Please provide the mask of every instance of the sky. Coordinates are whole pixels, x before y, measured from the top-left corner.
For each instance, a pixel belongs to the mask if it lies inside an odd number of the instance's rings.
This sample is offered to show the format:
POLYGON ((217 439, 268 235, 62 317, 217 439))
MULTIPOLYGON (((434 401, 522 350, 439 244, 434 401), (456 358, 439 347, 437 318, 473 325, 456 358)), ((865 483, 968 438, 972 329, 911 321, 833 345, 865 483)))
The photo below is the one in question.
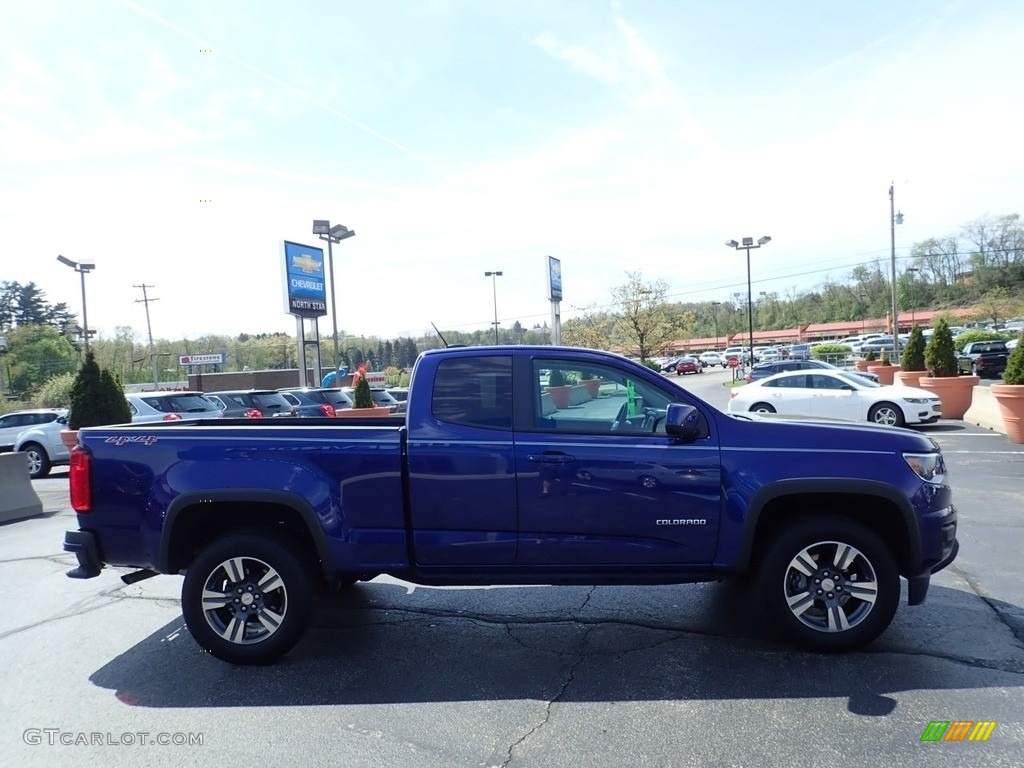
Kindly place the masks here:
MULTIPOLYGON (((0 280, 36 283, 51 301, 81 312, 81 278, 55 257, 97 264, 85 278, 89 326, 108 339, 123 325, 146 337, 145 284, 155 339, 296 331, 283 296, 281 241, 324 246, 311 232, 313 219, 327 219, 357 232, 333 248, 338 331, 387 338, 447 330, 489 330, 496 311, 502 327, 549 322, 546 257, 562 260, 562 322, 593 309, 614 310, 611 291, 635 271, 646 281, 665 280, 670 301, 727 301, 747 287, 746 254, 723 243, 768 235, 772 242, 751 253, 752 291, 794 295, 847 276, 856 264, 890 266, 890 184, 905 221, 894 230, 900 272, 915 241, 953 235, 980 217, 1022 213, 1024 70, 1020 57, 1024 4, 1017 0, 907 0, 897 3, 707 0, 428 0, 397 2, 241 0, 37 0, 7 5, 0 33, 0 280)), ((330 315, 320 319, 320 334, 330 334, 330 315)))

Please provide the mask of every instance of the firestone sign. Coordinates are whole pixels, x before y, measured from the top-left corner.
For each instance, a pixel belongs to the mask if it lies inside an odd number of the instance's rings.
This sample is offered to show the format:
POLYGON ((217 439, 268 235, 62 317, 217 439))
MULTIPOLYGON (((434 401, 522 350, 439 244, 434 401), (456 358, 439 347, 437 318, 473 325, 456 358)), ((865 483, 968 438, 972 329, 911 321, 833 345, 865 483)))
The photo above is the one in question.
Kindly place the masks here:
POLYGON ((323 249, 282 240, 286 312, 293 315, 310 318, 327 315, 326 294, 326 285, 324 273, 324 256, 323 249))
POLYGON ((225 361, 225 355, 222 353, 211 353, 207 354, 179 355, 179 366, 208 365, 222 365, 225 361))

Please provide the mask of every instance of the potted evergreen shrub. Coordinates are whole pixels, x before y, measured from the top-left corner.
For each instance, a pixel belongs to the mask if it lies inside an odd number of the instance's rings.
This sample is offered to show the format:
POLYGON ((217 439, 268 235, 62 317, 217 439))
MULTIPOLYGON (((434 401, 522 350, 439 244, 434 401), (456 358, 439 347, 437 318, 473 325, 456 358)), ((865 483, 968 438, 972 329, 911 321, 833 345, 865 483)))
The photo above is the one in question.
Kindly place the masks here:
MULTIPOLYGON (((892 364, 887 350, 882 350, 880 360, 876 363, 868 363, 867 370, 879 377, 879 383, 883 385, 891 385, 894 381, 894 375, 898 367, 892 364)), ((870 350, 868 354, 874 354, 870 350)))
POLYGON ((377 406, 373 398, 366 372, 366 363, 360 365, 353 375, 353 408, 336 410, 335 417, 391 416, 390 408, 377 406))
POLYGON ((990 389, 999 406, 1008 439, 1014 443, 1024 443, 1024 344, 1024 333, 1018 337, 1017 347, 1010 354, 1001 384, 992 384, 990 389))
POLYGON ((555 369, 550 372, 548 380, 547 392, 551 394, 552 400, 557 409, 564 409, 569 407, 572 386, 568 386, 562 371, 555 369))
POLYGON ((926 370, 925 359, 925 342, 922 329, 915 325, 911 330, 909 337, 902 354, 900 364, 900 370, 896 372, 894 378, 895 382, 905 386, 918 387, 920 379, 926 370))
POLYGON ((71 388, 67 430, 62 431, 62 439, 70 449, 77 444, 77 432, 80 428, 130 423, 132 418, 131 411, 120 384, 108 369, 101 370, 95 360, 94 354, 91 350, 86 356, 85 362, 77 373, 71 388))
POLYGON ((855 361, 855 369, 863 372, 868 370, 868 366, 872 364, 877 360, 876 355, 873 349, 866 351, 863 357, 855 361))
POLYGON ((962 419, 972 403, 973 397, 973 389, 980 381, 979 376, 967 375, 960 375, 956 351, 951 331, 945 319, 939 317, 934 326, 934 332, 925 349, 925 363, 927 375, 920 377, 919 386, 938 395, 941 401, 943 418, 962 419))

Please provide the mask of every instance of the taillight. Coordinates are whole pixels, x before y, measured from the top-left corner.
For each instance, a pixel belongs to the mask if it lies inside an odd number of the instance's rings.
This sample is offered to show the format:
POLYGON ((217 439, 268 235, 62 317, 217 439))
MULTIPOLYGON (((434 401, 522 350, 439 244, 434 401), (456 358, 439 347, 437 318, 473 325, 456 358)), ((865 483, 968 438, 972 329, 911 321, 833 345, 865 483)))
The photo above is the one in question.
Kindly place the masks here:
POLYGON ((250 409, 245 412, 244 416, 248 418, 262 418, 263 414, 260 410, 256 409, 250 409))
POLYGON ((90 478, 91 458, 90 454, 78 447, 71 450, 70 459, 69 482, 71 507, 79 513, 91 512, 91 495, 90 478))
POLYGON ((170 413, 165 415, 162 419, 164 421, 169 421, 182 420, 182 418, 179 414, 175 413, 170 413))
POLYGON ((336 414, 336 409, 332 405, 328 404, 321 404, 320 409, 324 416, 330 417, 334 417, 336 414))

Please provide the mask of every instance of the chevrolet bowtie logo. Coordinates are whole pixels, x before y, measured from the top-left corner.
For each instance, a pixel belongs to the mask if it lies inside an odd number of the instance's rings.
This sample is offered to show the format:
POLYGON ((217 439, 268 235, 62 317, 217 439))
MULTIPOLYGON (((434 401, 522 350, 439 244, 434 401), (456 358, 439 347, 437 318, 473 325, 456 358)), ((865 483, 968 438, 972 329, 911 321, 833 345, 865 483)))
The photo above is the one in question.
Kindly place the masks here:
POLYGON ((302 254, 292 257, 292 267, 301 271, 305 274, 320 274, 322 268, 320 262, 308 254, 302 254))

